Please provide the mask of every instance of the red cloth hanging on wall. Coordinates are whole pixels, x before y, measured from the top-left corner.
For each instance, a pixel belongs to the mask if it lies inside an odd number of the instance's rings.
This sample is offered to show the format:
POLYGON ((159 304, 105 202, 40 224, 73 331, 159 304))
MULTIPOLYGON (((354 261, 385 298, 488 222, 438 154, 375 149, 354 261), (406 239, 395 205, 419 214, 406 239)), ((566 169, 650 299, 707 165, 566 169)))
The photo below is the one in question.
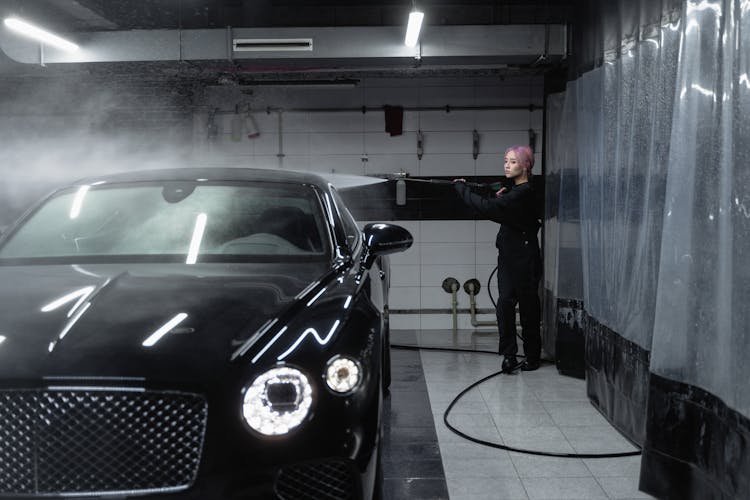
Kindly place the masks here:
POLYGON ((392 136, 401 135, 403 131, 403 106, 391 106, 387 105, 384 106, 385 122, 385 131, 389 133, 392 136))

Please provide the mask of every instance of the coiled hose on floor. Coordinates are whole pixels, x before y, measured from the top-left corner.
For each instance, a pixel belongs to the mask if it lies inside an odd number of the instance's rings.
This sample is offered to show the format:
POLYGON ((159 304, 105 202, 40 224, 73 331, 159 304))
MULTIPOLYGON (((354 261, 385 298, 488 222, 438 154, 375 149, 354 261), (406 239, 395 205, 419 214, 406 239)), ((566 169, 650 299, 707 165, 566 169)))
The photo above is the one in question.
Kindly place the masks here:
MULTIPOLYGON (((492 378, 505 373, 510 373, 504 370, 500 370, 485 377, 473 383, 461 391, 451 402, 446 409, 443 416, 443 420, 446 426, 455 434, 470 441, 481 445, 519 453, 541 456, 564 458, 595 459, 598 458, 618 458, 641 455, 641 451, 608 453, 563 453, 534 450, 513 447, 502 444, 484 440, 471 436, 456 428, 448 422, 448 417, 452 409, 465 394, 482 383, 492 378)), ((484 353, 497 356, 497 353, 492 351, 435 347, 426 347, 392 344, 391 348, 410 350, 422 350, 452 352, 484 353)), ((518 366, 511 371, 517 370, 518 366)), ((518 358, 525 358, 519 355, 518 358)))

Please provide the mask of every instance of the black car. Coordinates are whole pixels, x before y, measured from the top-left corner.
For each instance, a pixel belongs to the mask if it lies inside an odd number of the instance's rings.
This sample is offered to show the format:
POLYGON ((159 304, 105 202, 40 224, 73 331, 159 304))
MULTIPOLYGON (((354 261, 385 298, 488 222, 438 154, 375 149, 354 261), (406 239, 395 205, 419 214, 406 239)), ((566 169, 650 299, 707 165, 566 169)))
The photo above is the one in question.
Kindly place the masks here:
POLYGON ((390 224, 369 224, 361 231, 331 184, 314 174, 248 169, 175 169, 137 172, 88 179, 54 192, 0 236, 0 497, 247 499, 368 499, 378 492, 377 472, 382 398, 389 381, 387 302, 387 254, 408 249, 413 239, 406 229, 390 224))

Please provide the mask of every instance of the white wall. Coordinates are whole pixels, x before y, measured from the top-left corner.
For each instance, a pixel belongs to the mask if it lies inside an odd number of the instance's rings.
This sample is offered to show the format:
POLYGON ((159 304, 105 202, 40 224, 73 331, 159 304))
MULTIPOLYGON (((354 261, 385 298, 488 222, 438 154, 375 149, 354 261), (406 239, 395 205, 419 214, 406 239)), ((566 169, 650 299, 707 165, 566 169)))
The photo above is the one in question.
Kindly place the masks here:
MULTIPOLYGON (((206 112, 196 114, 194 133, 195 159, 214 165, 234 166, 239 165, 366 175, 405 171, 414 176, 453 176, 502 175, 502 154, 509 145, 528 143, 528 129, 533 128, 537 135, 537 150, 542 151, 542 111, 480 109, 493 106, 539 106, 542 100, 542 89, 540 80, 483 78, 479 79, 419 79, 371 80, 352 90, 319 90, 303 98, 300 91, 275 89, 255 94, 247 103, 253 107, 260 134, 257 139, 232 141, 230 128, 231 114, 216 115, 220 131, 217 141, 207 141, 205 131, 206 112), (408 107, 468 106, 481 108, 475 110, 405 111, 403 123, 404 135, 391 137, 384 130, 383 111, 311 112, 284 112, 282 120, 282 159, 276 156, 279 151, 278 114, 261 111, 266 106, 290 108, 382 106, 386 104, 408 107), (476 161, 472 156, 472 132, 475 128, 480 134, 480 153, 476 161), (424 154, 420 161, 416 155, 417 130, 422 130, 424 137, 424 154)), ((490 221, 440 220, 400 220, 395 222, 409 229, 415 238, 414 246, 407 252, 392 256, 391 309, 451 309, 451 296, 440 287, 448 275, 462 283, 476 277, 482 285, 477 304, 479 308, 492 308, 486 287, 487 279, 497 263, 494 242, 498 226, 490 221)), ((451 314, 416 314, 392 314, 391 323, 393 329, 451 329, 451 314)), ((462 288, 458 296, 460 308, 469 308, 469 297, 462 288)), ((458 328, 471 328, 469 314, 461 314, 458 328)), ((535 172, 541 173, 541 157, 537 152, 535 172)), ((494 314, 479 315, 479 320, 494 320, 494 314)), ((497 297, 497 287, 493 282, 493 295, 497 297)))

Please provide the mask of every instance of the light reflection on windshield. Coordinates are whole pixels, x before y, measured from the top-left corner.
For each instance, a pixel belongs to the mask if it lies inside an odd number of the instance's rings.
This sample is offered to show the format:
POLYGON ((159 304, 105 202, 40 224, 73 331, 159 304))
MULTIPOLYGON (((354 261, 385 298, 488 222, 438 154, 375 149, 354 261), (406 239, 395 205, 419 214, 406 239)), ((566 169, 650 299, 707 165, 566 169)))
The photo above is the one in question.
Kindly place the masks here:
POLYGON ((287 183, 218 183, 180 181, 174 182, 86 185, 61 191, 36 210, 8 239, 0 250, 0 259, 69 258, 83 262, 88 260, 78 257, 115 258, 125 256, 140 256, 139 261, 163 262, 159 257, 182 257, 181 262, 192 264, 203 261, 240 262, 260 256, 281 261, 290 258, 322 259, 330 255, 330 246, 326 228, 326 218, 313 188, 306 185, 287 183))

